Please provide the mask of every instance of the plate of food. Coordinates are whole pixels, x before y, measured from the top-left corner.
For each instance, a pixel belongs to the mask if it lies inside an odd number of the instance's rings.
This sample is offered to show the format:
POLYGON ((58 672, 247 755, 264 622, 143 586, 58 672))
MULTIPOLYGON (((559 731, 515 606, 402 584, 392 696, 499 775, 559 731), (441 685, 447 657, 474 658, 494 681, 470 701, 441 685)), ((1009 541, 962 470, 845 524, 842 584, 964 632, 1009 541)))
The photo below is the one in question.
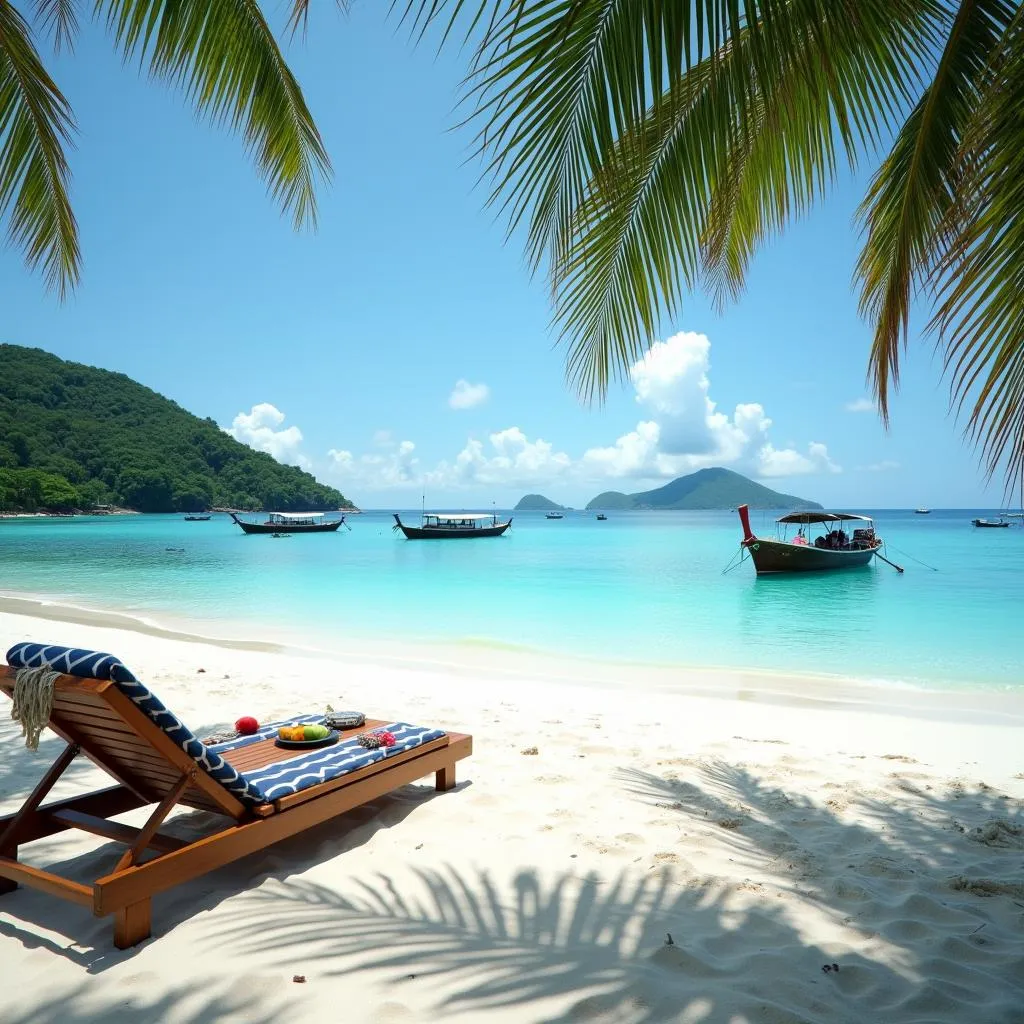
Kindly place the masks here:
POLYGON ((276 745, 283 748, 300 749, 308 749, 328 746, 337 742, 339 738, 338 732, 321 724, 297 724, 279 728, 277 737, 275 741, 276 745))

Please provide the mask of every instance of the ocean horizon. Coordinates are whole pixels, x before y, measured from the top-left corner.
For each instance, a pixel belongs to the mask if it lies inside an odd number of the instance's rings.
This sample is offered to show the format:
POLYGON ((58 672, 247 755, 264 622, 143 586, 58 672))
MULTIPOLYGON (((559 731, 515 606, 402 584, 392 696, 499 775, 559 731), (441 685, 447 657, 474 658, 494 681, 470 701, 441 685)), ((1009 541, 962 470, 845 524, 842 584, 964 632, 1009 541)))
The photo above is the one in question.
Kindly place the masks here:
MULTIPOLYGON (((756 577, 748 560, 722 575, 739 548, 740 526, 734 512, 612 512, 606 522, 580 510, 552 522, 539 512, 513 512, 513 528, 504 538, 440 543, 409 542, 392 532, 392 512, 364 510, 337 534, 296 536, 286 540, 244 535, 226 515, 186 523, 180 514, 5 519, 0 525, 4 594, 117 613, 162 626, 218 638, 246 637, 325 650, 403 645, 526 651, 563 657, 665 667, 719 668, 845 678, 864 682, 934 688, 1018 688, 1024 636, 1017 623, 1024 584, 1017 567, 1024 549, 1024 528, 978 531, 969 520, 993 510, 934 510, 925 517, 908 510, 872 510, 888 556, 907 570, 901 575, 883 563, 838 573, 756 577)), ((755 531, 770 529, 776 513, 754 512, 755 531)))

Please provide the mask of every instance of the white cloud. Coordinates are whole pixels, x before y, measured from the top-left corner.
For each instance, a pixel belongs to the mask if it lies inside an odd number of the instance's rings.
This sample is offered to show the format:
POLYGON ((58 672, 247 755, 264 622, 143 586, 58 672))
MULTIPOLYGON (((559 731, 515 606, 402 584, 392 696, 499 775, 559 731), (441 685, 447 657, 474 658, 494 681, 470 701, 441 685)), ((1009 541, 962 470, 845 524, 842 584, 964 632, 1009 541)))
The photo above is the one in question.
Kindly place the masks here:
POLYGON ((875 403, 870 399, 865 397, 861 397, 846 403, 844 407, 847 412, 856 413, 874 412, 876 409, 875 403))
POLYGON ((333 449, 328 450, 329 474, 342 486, 361 486, 371 490, 407 487, 419 480, 418 459, 415 455, 415 444, 407 440, 396 443, 390 440, 390 433, 379 430, 374 438, 380 453, 356 456, 349 450, 333 449))
MULTIPOLYGON (((636 426, 609 445, 591 447, 576 459, 542 438, 531 439, 516 425, 487 435, 486 440, 470 437, 455 457, 421 469, 409 440, 396 445, 388 431, 378 431, 374 438, 375 452, 357 457, 346 449, 329 452, 339 483, 381 489, 419 483, 432 488, 484 486, 535 489, 558 481, 594 484, 609 480, 663 481, 709 466, 727 466, 747 475, 766 479, 841 472, 822 441, 813 441, 804 446, 775 447, 770 437, 772 422, 760 402, 738 403, 731 413, 720 410, 711 396, 710 342, 704 334, 684 331, 652 346, 630 371, 636 400, 645 413, 636 426)), ((486 398, 488 387, 459 381, 449 401, 453 408, 467 408, 486 398)))
POLYGON ((458 410, 469 409, 480 405, 488 399, 490 392, 489 386, 484 383, 472 384, 464 379, 459 379, 449 397, 448 403, 451 408, 458 410))
POLYGON ((305 469, 310 469, 310 460, 298 450, 304 439, 301 430, 294 425, 278 430, 287 418, 284 413, 271 404, 265 402, 254 405, 249 413, 239 412, 234 418, 230 427, 222 429, 237 440, 259 451, 268 453, 281 463, 300 466, 305 469))
POLYGON ((731 416, 718 410, 710 395, 710 341, 704 334, 681 332, 662 342, 656 342, 632 368, 630 375, 636 391, 636 400, 652 414, 611 446, 589 449, 582 458, 583 468, 598 476, 641 479, 669 478, 715 465, 729 465, 741 472, 760 477, 776 477, 840 471, 821 442, 810 443, 804 453, 792 448, 776 449, 768 437, 772 422, 760 403, 738 403, 731 416))
POLYGON ((427 476, 428 482, 440 485, 450 484, 461 485, 473 484, 523 486, 534 486, 559 479, 572 470, 572 460, 568 454, 555 451, 552 445, 541 438, 531 442, 519 427, 513 426, 489 435, 489 450, 481 441, 471 438, 451 463, 443 462, 427 476))

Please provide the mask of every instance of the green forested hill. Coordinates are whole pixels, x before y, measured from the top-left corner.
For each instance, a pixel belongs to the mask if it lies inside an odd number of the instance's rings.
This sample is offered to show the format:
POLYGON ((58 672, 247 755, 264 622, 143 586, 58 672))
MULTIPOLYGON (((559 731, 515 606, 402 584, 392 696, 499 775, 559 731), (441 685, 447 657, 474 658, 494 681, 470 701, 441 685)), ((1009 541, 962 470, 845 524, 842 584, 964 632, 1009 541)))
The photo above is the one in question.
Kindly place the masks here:
POLYGON ((310 474, 255 451, 224 433, 212 419, 202 419, 122 374, 65 361, 41 350, 0 344, 0 510, 72 509, 110 503, 147 512, 192 511, 217 506, 287 510, 351 507, 339 490, 318 483, 310 474))
POLYGON ((541 494, 532 493, 524 496, 517 504, 514 508, 514 511, 563 511, 565 507, 554 502, 541 494))
POLYGON ((742 503, 760 509, 821 509, 820 505, 812 501, 772 490, 732 470, 716 467, 701 470, 676 479, 658 489, 628 495, 621 492, 604 492, 588 502, 587 509, 680 509, 705 510, 734 508, 742 503))

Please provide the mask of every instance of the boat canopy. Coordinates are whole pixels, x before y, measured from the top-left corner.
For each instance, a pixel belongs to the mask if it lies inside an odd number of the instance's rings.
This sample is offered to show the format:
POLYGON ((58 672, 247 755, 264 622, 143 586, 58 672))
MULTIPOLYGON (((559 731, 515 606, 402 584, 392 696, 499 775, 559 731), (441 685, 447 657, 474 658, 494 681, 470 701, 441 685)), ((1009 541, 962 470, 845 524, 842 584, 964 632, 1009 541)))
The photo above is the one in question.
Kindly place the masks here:
POLYGON ((778 519, 777 523, 786 524, 790 523, 799 524, 830 523, 835 522, 856 521, 873 522, 872 518, 868 516, 846 513, 837 513, 821 511, 805 511, 792 513, 778 519))
POLYGON ((489 520, 493 518, 493 513, 425 513, 425 518, 452 521, 472 521, 489 520))
POLYGON ((319 518, 323 518, 326 513, 320 512, 307 512, 301 513, 279 512, 273 512, 269 514, 274 518, 289 521, 307 520, 319 518))

